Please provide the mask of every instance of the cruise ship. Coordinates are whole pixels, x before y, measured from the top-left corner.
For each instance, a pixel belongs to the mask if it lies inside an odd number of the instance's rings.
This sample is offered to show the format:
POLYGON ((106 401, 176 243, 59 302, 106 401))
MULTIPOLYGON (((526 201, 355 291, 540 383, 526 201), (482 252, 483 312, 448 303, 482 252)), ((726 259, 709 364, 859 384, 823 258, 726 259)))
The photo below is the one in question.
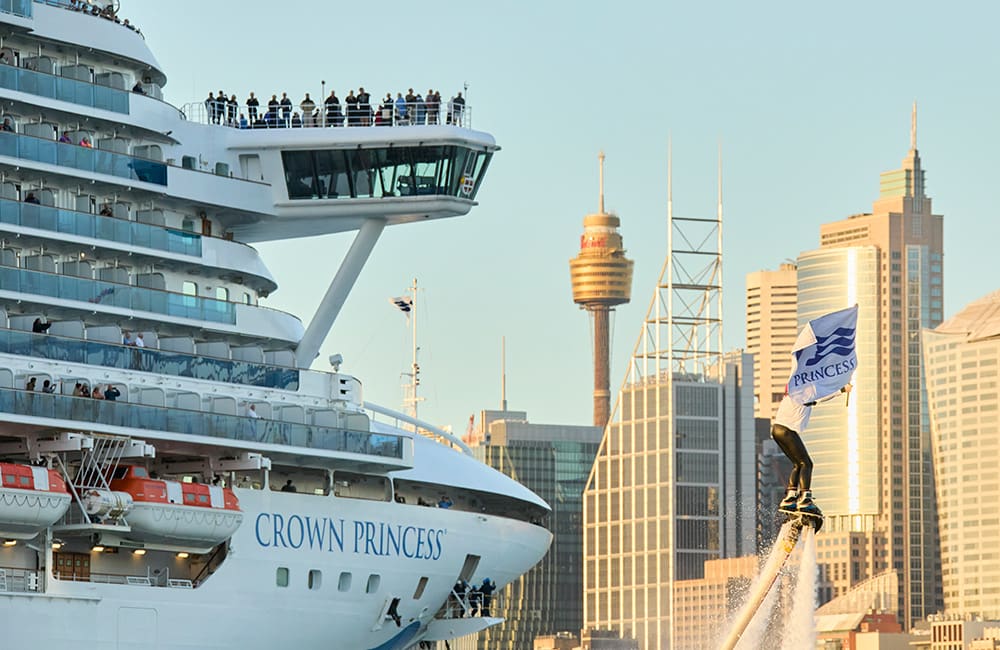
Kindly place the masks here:
POLYGON ((361 381, 340 371, 340 354, 318 362, 328 370, 310 370, 357 277, 385 227, 469 214, 497 145, 491 135, 471 129, 469 107, 405 116, 398 112, 351 126, 320 108, 303 123, 275 114, 242 127, 200 103, 181 110, 161 99, 167 79, 138 29, 117 14, 118 6, 84 0, 0 0, 0 518, 0 620, 7 645, 48 649, 82 647, 91 650, 271 649, 396 650, 439 647, 501 621, 472 611, 453 589, 459 583, 506 585, 541 560, 551 541, 544 500, 474 459, 462 441, 448 432, 364 400, 361 381), (253 243, 342 232, 354 239, 343 260, 309 266, 312 281, 328 273, 329 286, 311 322, 261 305, 278 287, 253 243))

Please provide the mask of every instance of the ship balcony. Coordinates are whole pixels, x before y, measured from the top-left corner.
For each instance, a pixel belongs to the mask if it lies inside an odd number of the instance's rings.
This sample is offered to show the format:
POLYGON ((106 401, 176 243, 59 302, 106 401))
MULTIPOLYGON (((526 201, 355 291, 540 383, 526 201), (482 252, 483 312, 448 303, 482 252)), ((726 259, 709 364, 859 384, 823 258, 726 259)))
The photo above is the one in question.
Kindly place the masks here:
POLYGON ((127 180, 147 183, 153 186, 167 186, 167 165, 163 162, 66 143, 62 143, 49 139, 7 132, 0 132, 0 156, 25 161, 36 162, 93 174, 101 174, 127 180))
POLYGON ((0 13, 7 14, 21 18, 31 18, 33 14, 33 0, 0 0, 0 13))
POLYGON ((198 379, 264 388, 297 391, 300 385, 300 370, 290 367, 231 359, 216 358, 200 354, 192 354, 146 347, 141 348, 92 340, 0 328, 0 354, 9 354, 70 363, 76 363, 102 367, 153 373, 161 375, 198 379))
POLYGON ((131 93, 125 90, 71 78, 8 65, 0 65, 0 88, 24 93, 34 96, 57 100, 90 108, 94 108, 127 115, 130 111, 130 99, 131 93))
POLYGON ((294 447, 326 452, 329 457, 343 456, 355 463, 359 460, 390 468, 412 467, 413 441, 408 436, 349 429, 165 407, 11 389, 0 387, 0 412, 4 421, 52 429, 90 431, 115 435, 134 435, 139 429, 143 438, 177 440, 190 438, 192 442, 207 438, 222 446, 271 452, 289 451, 280 447, 294 447))
POLYGON ((223 275, 240 277, 243 283, 260 291, 273 292, 277 286, 255 249, 243 243, 217 238, 166 226, 56 207, 0 198, 0 230, 8 230, 25 241, 35 238, 40 240, 48 250, 60 249, 72 251, 77 247, 88 246, 124 252, 138 260, 145 254, 157 262, 167 257, 161 255, 145 253, 142 249, 174 254, 169 259, 184 263, 182 256, 193 258, 187 262, 191 267, 209 267, 221 270, 223 275), (26 229, 45 232, 35 234, 26 229))
POLYGON ((54 308, 61 308, 68 311, 103 312, 129 318, 160 321, 166 316, 178 324, 202 328, 212 324, 217 326, 209 329, 297 343, 303 332, 301 321, 290 314, 266 308, 185 294, 118 283, 0 265, 0 299, 14 300, 38 306, 39 311, 50 311, 54 308))
POLYGON ((52 232, 54 236, 63 235, 99 240, 199 258, 202 256, 202 236, 198 234, 112 217, 0 198, 0 223, 52 232))

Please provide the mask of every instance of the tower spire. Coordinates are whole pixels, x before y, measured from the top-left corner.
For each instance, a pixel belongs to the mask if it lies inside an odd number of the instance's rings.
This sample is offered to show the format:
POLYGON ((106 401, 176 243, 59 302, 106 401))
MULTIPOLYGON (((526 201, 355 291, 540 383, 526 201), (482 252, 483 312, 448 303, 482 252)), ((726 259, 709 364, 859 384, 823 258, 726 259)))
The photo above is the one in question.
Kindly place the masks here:
POLYGON ((911 137, 910 150, 916 150, 917 146, 917 103, 915 99, 912 106, 911 127, 911 137))
POLYGON ((599 160, 599 214, 605 214, 604 191, 604 165, 605 155, 603 151, 600 151, 598 156, 599 160))

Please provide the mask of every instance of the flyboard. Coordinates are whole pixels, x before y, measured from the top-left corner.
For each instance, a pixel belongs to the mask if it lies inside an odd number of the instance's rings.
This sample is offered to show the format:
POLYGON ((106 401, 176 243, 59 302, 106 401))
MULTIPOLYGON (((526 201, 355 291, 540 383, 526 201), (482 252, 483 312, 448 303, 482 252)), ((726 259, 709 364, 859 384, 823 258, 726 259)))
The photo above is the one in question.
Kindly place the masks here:
POLYGON ((728 636, 720 647, 720 650, 733 650, 739 642, 753 618, 770 591, 786 562, 800 539, 803 529, 807 526, 818 532, 823 525, 823 516, 801 513, 782 513, 788 517, 787 521, 783 524, 775 544, 778 557, 775 561, 770 561, 761 569, 766 572, 757 583, 757 590, 752 594, 734 623, 728 636))

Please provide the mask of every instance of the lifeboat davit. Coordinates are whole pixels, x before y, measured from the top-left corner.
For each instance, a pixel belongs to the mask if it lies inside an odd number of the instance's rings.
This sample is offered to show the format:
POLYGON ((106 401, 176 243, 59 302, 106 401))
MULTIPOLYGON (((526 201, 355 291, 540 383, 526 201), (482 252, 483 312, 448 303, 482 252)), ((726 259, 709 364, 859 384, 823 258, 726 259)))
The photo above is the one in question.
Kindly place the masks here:
POLYGON ((125 517, 131 531, 128 535, 129 540, 142 543, 205 547, 214 546, 232 537, 242 523, 243 515, 236 496, 229 488, 151 478, 145 468, 137 466, 119 467, 110 483, 111 490, 120 493, 127 493, 131 498, 132 504, 125 517))
POLYGON ((71 502, 71 496, 62 477, 57 471, 39 467, 9 463, 0 463, 0 537, 8 539, 31 539, 63 517, 71 502))

